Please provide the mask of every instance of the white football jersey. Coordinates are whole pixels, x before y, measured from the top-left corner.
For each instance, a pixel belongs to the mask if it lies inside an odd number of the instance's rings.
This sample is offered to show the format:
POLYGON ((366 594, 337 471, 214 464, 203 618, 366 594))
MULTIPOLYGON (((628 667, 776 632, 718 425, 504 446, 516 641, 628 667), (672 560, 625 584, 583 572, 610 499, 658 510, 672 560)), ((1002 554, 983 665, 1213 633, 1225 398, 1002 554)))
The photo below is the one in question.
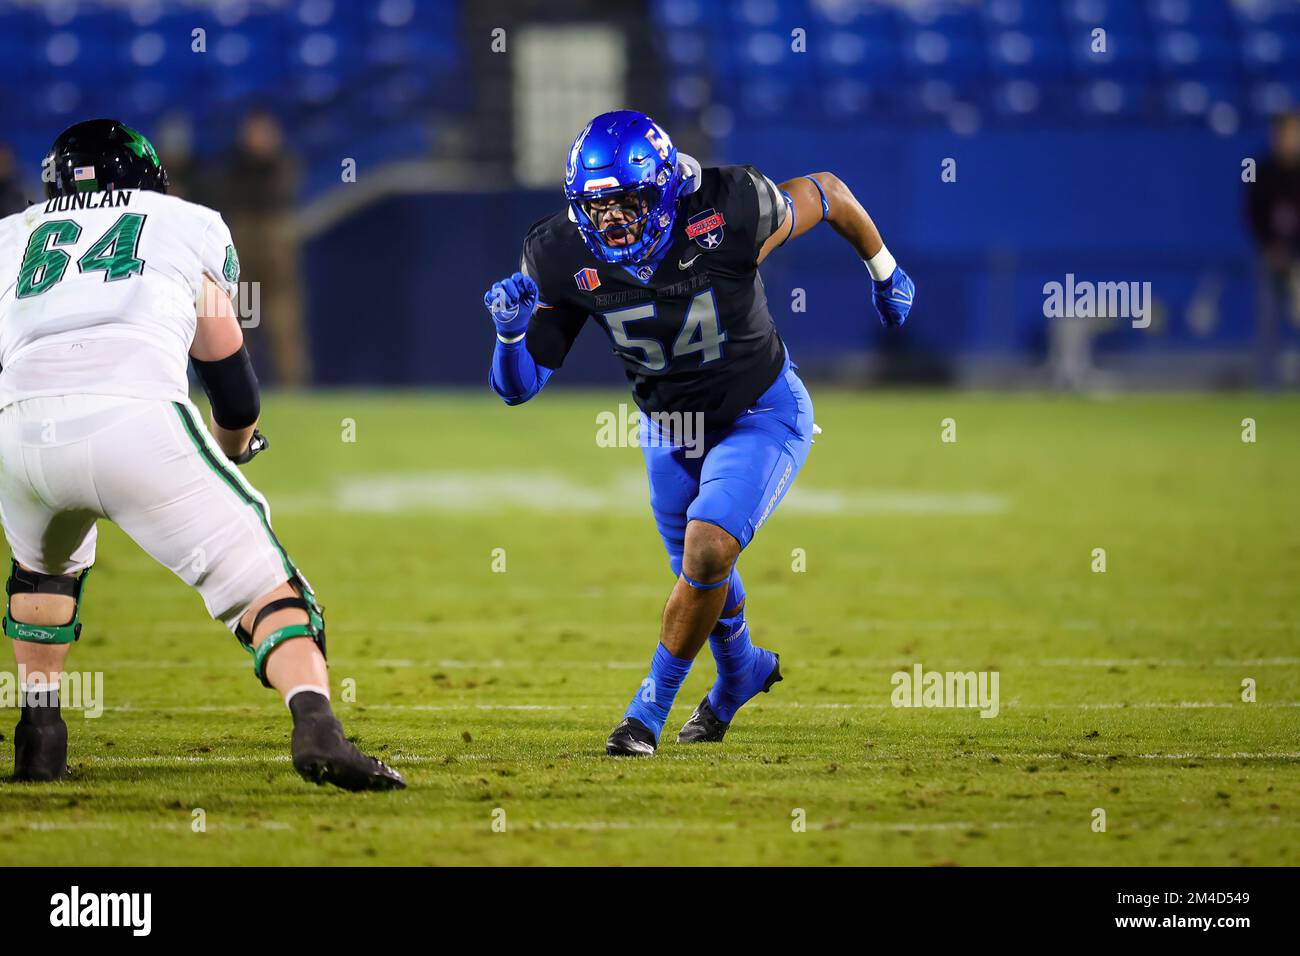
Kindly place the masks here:
POLYGON ((216 211, 164 194, 139 189, 90 192, 45 201, 0 221, 0 408, 22 399, 53 395, 96 394, 151 399, 184 400, 188 395, 187 362, 196 327, 196 309, 206 275, 231 297, 236 293, 240 267, 227 225, 216 211))

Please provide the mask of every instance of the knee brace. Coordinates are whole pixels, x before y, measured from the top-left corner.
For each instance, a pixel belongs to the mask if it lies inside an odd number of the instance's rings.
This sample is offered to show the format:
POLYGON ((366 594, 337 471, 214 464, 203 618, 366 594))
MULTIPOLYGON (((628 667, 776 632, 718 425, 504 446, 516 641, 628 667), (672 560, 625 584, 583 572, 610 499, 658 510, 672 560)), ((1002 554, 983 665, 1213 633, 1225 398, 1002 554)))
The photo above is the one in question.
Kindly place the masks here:
POLYGON ((79 618, 80 600, 89 568, 73 575, 52 575, 24 569, 15 559, 12 563, 11 574, 6 585, 6 595, 25 593, 55 594, 71 597, 74 601, 74 610, 71 620, 63 625, 41 625, 14 620, 8 601, 3 622, 3 631, 10 639, 45 644, 69 644, 78 640, 81 629, 79 618))
POLYGON ((321 651, 322 656, 326 656, 325 629, 322 606, 317 602, 313 591, 301 573, 296 572, 290 583, 299 593, 299 597, 281 598, 270 602, 260 609, 254 619, 251 631, 245 630, 241 625, 236 628, 235 635, 240 642, 253 656, 254 673, 265 687, 272 687, 266 676, 266 662, 272 652, 285 641, 298 638, 311 638, 321 651), (253 647, 253 637, 262 620, 270 614, 288 608, 301 609, 307 613, 308 621, 304 624, 286 625, 271 632, 257 646, 253 647))

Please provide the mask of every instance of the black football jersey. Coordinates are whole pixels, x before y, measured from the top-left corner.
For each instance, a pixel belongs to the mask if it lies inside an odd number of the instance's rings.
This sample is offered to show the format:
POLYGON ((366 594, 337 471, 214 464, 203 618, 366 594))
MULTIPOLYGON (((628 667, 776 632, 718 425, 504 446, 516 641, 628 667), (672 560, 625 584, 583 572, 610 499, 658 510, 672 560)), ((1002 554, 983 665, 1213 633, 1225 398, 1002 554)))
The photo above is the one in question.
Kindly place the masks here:
POLYGON ((602 328, 623 364, 637 405, 644 412, 703 413, 705 429, 726 428, 772 385, 784 365, 785 348, 770 313, 756 261, 761 245, 784 221, 786 206, 772 181, 750 166, 702 168, 698 188, 678 199, 678 212, 672 231, 650 264, 609 264, 592 255, 566 211, 537 222, 525 238, 522 269, 539 284, 541 302, 530 323, 525 344, 538 365, 558 369, 588 318, 602 328))

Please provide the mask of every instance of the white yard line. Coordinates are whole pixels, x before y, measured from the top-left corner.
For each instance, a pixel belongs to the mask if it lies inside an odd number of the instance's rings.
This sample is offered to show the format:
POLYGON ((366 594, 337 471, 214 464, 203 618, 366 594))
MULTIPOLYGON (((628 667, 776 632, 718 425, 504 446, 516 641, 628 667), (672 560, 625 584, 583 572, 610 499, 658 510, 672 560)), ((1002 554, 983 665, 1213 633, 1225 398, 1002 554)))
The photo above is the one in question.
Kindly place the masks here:
MULTIPOLYGON (((48 822, 31 822, 22 826, 26 829, 40 832, 55 831, 77 831, 88 830, 105 831, 128 830, 137 831, 142 829, 151 830, 192 831, 191 823, 187 821, 163 822, 142 822, 133 820, 128 823, 119 823, 104 821, 48 822)), ((295 828, 290 824, 278 821, 253 821, 248 823, 228 824, 217 822, 205 823, 205 830, 225 830, 234 831, 250 829, 281 831, 289 831, 295 828)))
MULTIPOLYGON (((517 815, 509 818, 507 833, 539 833, 548 831, 611 832, 701 832, 738 831, 741 826, 733 821, 678 821, 657 819, 521 820, 517 815)), ((906 833, 1042 829, 1076 825, 1065 821, 983 821, 969 820, 925 822, 863 821, 826 822, 810 820, 804 825, 808 831, 830 833, 840 830, 861 832, 906 833)), ((0 825, 0 832, 22 829, 40 832, 71 831, 100 831, 137 832, 141 830, 184 832, 192 829, 188 821, 162 822, 143 822, 131 820, 123 822, 99 821, 33 822, 11 826, 0 825)), ((1300 823, 1278 819, 1253 817, 1249 819, 1199 823, 1193 830, 1251 831, 1300 828, 1300 823)), ((227 824, 209 819, 205 826, 208 831, 236 831, 252 829, 275 831, 296 831, 298 822, 260 821, 227 824)), ((444 832, 462 831, 490 833, 490 822, 425 820, 420 825, 425 829, 444 832)), ((406 826, 404 821, 368 820, 361 827, 367 832, 397 825, 406 826)), ((1183 830, 1178 824, 1165 824, 1141 829, 1168 832, 1183 830)), ((772 821, 783 831, 788 825, 788 821, 782 817, 772 821)), ((745 832, 757 832, 754 820, 744 827, 745 832)))
MULTIPOLYGON (((1153 701, 1064 703, 1060 702, 1028 703, 1015 700, 1001 703, 1001 708, 1029 712, 1045 709, 1058 710, 1193 709, 1249 709, 1300 708, 1300 701, 1260 702, 1188 701, 1166 702, 1153 701)), ((529 703, 357 704, 335 701, 339 710, 346 713, 354 707, 360 711, 425 712, 466 712, 477 711, 560 712, 595 709, 608 710, 617 704, 605 703, 569 703, 557 704, 529 703)), ((103 708, 107 712, 153 714, 164 712, 171 714, 242 713, 253 711, 269 716, 283 712, 282 706, 266 704, 196 705, 181 706, 125 704, 103 708)), ((896 708, 888 701, 824 702, 757 701, 754 709, 769 710, 903 710, 942 711, 973 708, 896 708)))
POLYGON ((1182 668, 1211 666, 1220 667, 1299 666, 1300 657, 1276 657, 1236 658, 1218 657, 1207 659, 1169 658, 1051 658, 1038 661, 1038 665, 1048 667, 1174 667, 1182 668))
MULTIPOLYGON (((1051 658, 1034 660, 990 655, 977 660, 937 656, 919 655, 928 669, 959 670, 984 670, 993 662, 1001 672, 1021 668, 1119 667, 1192 668, 1291 667, 1300 666, 1300 657, 1191 658, 1051 658)), ((505 659, 501 658, 466 659, 355 658, 331 659, 334 668, 429 669, 614 670, 645 670, 646 660, 505 659)), ((246 657, 226 660, 203 660, 187 661, 158 659, 105 661, 110 670, 207 668, 247 670, 249 666, 246 657)), ((790 655, 800 668, 909 669, 916 661, 911 659, 838 657, 800 658, 790 655)))
MULTIPOLYGON (((279 495, 273 505, 277 513, 416 514, 420 513, 497 514, 505 501, 510 508, 546 514, 591 513, 649 516, 645 475, 643 471, 621 470, 604 478, 602 483, 582 483, 561 472, 479 471, 421 471, 384 473, 347 477, 336 482, 330 495, 279 495)), ((999 515, 1011 510, 1012 500, 1007 494, 978 491, 919 491, 915 489, 830 489, 803 485, 793 488, 781 506, 781 512, 808 516, 975 515, 999 515)))
MULTIPOLYGON (((1075 751, 1027 754, 1017 753, 975 751, 972 756, 984 760, 995 757, 1004 762, 1014 762, 1058 760, 1063 758, 1103 760, 1113 756, 1153 761, 1213 760, 1218 761, 1265 760, 1300 760, 1300 751, 1222 752, 1186 752, 1123 754, 1075 751)), ((78 755, 74 753, 71 763, 99 767, 197 767, 216 764, 250 766, 287 763, 292 759, 287 754, 247 755, 210 754, 202 755, 152 755, 146 756, 78 755)), ((400 752, 384 754, 384 758, 399 766, 419 764, 442 764, 449 756, 453 758, 452 767, 475 761, 498 762, 507 758, 487 753, 412 754, 400 752)), ((881 754, 871 756, 865 763, 880 763, 911 758, 907 754, 881 754)), ((686 760, 692 755, 678 752, 657 755, 654 759, 686 760)), ((741 756, 733 753, 728 755, 735 762, 741 762, 741 756)), ((603 756, 592 751, 592 759, 605 760, 603 756)))
MULTIPOLYGON (((521 820, 510 818, 507 832, 578 831, 588 832, 627 831, 711 832, 739 830, 740 825, 732 821, 678 821, 653 819, 631 820, 521 820)), ((929 823, 887 822, 826 822, 808 821, 805 825, 808 831, 829 832, 841 830, 892 832, 932 832, 962 830, 1002 830, 1046 826, 1037 822, 991 821, 941 821, 929 823)), ((125 831, 154 830, 184 832, 192 829, 188 821, 160 822, 141 822, 133 820, 127 822, 99 821, 33 822, 20 825, 22 829, 40 832, 72 831, 125 831)), ((290 831, 295 829, 293 824, 276 821, 224 824, 219 821, 208 821, 206 831, 220 830, 233 831, 252 829, 290 831)), ((456 822, 434 821, 431 828, 442 831, 490 831, 490 822, 456 822)), ((784 827, 786 821, 782 818, 778 821, 784 827)))
MULTIPOLYGON (((255 766, 270 763, 288 763, 292 758, 287 754, 271 754, 259 756, 246 755, 242 756, 221 754, 181 755, 117 756, 92 754, 80 755, 74 752, 69 762, 74 767, 81 763, 96 766, 120 767, 157 766, 200 766, 208 764, 219 764, 255 766)), ((441 763, 447 755, 432 755, 402 754, 398 756, 387 754, 382 758, 403 764, 441 763)), ((488 754, 453 754, 456 761, 494 759, 488 754)))

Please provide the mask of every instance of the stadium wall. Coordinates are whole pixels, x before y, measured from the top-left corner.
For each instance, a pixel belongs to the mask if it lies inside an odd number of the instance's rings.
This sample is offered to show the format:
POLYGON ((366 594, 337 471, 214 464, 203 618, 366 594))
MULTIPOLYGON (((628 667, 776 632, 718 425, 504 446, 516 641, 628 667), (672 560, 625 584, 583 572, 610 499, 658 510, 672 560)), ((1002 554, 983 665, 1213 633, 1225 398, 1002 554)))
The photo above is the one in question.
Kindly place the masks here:
MULTIPOLYGON (((831 230, 819 230, 773 257, 763 270, 772 309, 798 361, 814 374, 858 377, 879 372, 881 358, 929 379, 964 379, 971 364, 993 363, 1009 375, 1041 367, 1049 346, 1042 285, 1072 275, 1094 281, 1150 281, 1157 304, 1152 328, 1141 331, 1119 321, 1095 340, 1095 352, 1155 370, 1164 364, 1209 370, 1220 357, 1247 354, 1255 335, 1255 264, 1243 217, 1242 159, 1262 156, 1263 141, 1253 136, 1222 137, 1196 130, 1123 130, 1104 137, 1082 130, 984 132, 968 138, 935 131, 821 131, 814 139, 793 128, 734 133, 725 147, 731 161, 753 161, 777 180, 823 168, 840 174, 863 200, 918 284, 918 306, 904 336, 884 337, 869 306, 866 273, 831 230), (941 163, 955 158, 957 182, 942 182, 941 163)), ((478 385, 484 383, 493 335, 480 305, 484 288, 517 267, 521 239, 529 223, 562 207, 558 184, 554 191, 501 193, 427 192, 384 196, 325 228, 308 243, 305 254, 315 366, 324 385, 478 385)), ((602 335, 593 329, 582 336, 558 383, 616 383, 623 380, 602 335)), ((1295 329, 1287 329, 1284 341, 1300 345, 1295 329)))

